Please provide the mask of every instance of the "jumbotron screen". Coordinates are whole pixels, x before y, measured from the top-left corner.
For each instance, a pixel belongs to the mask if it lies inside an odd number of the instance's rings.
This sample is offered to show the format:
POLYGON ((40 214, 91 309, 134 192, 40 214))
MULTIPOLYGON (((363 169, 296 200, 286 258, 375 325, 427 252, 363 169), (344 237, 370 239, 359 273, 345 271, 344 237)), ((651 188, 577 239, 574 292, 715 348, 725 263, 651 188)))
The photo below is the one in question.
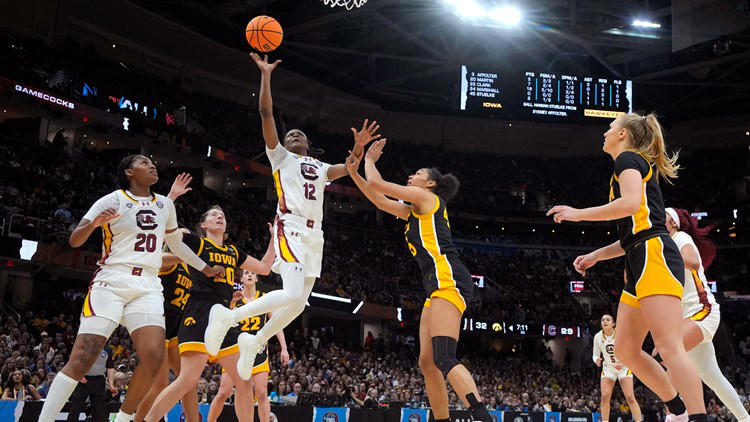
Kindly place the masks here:
POLYGON ((527 71, 501 72, 463 65, 461 69, 460 82, 461 91, 459 108, 463 112, 476 115, 489 114, 510 119, 521 119, 578 122, 599 118, 612 119, 623 113, 632 112, 633 96, 632 81, 598 77, 527 71))

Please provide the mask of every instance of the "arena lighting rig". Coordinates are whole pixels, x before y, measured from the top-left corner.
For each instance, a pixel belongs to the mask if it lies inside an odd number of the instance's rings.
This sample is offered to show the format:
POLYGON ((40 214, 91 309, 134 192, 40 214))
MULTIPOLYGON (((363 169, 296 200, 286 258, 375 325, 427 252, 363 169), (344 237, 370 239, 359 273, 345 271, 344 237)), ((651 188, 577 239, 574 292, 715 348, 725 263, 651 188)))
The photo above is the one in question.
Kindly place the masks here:
POLYGON ((482 5, 475 0, 442 0, 452 13, 462 18, 471 19, 477 24, 482 25, 509 27, 514 27, 519 25, 523 19, 523 15, 520 9, 511 5, 505 5, 489 8, 482 5))

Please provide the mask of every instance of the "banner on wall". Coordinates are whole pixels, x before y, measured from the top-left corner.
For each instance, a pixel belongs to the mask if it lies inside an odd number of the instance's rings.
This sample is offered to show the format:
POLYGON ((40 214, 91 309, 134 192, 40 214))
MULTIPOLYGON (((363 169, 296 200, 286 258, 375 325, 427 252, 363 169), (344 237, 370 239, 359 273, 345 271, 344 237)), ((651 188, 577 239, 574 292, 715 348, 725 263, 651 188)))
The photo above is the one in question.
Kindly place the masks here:
POLYGON ((494 410, 496 411, 489 411, 489 413, 493 420, 493 422, 503 422, 503 413, 502 411, 498 411, 494 410))
POLYGON ((400 422, 429 422, 429 409, 416 409, 402 408, 400 422))
POLYGON ((545 422, 561 422, 561 413, 559 412, 546 412, 545 415, 545 422))
POLYGON ((25 402, 21 401, 0 401, 0 420, 5 421, 12 421, 16 422, 20 421, 24 406, 25 402))
POLYGON ((315 407, 313 411, 313 422, 348 422, 349 412, 349 408, 323 408, 315 407))
POLYGON ((545 417, 543 412, 527 412, 507 411, 503 413, 503 418, 504 422, 545 422, 545 417))
POLYGON ((561 422, 593 422, 593 418, 591 413, 563 413, 561 422))

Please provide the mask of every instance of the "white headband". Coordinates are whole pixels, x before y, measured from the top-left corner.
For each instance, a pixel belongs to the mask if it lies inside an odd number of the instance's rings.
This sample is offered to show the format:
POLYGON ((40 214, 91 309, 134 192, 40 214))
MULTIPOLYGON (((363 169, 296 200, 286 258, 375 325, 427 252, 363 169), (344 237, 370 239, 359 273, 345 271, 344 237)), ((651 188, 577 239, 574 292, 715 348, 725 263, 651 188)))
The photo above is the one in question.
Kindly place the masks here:
POLYGON ((675 223, 678 230, 680 227, 680 220, 677 213, 676 212, 673 208, 669 207, 665 208, 665 212, 670 216, 675 223))

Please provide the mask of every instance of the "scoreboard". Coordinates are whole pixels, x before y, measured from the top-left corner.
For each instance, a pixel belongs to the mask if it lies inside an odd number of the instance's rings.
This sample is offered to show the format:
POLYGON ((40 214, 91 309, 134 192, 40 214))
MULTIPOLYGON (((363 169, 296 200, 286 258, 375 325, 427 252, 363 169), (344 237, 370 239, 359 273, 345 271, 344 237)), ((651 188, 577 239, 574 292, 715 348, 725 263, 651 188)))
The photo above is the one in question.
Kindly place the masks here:
POLYGON ((461 89, 459 109, 468 114, 490 114, 504 118, 578 122, 600 118, 612 119, 624 113, 632 112, 633 96, 632 81, 591 76, 570 75, 545 72, 521 71, 504 73, 472 68, 465 65, 461 67, 460 85, 461 89))

